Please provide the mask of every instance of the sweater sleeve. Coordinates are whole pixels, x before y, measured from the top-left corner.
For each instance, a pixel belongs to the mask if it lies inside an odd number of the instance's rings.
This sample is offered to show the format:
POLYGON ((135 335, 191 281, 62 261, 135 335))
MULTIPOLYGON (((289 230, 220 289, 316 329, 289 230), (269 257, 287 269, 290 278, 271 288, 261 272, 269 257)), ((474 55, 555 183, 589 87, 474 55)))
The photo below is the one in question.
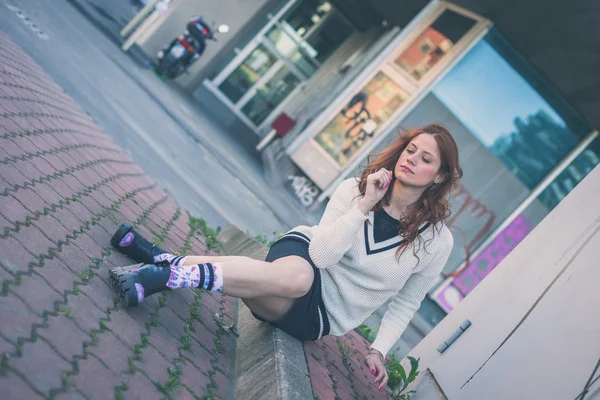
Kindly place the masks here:
POLYGON ((356 234, 367 218, 367 216, 361 212, 353 202, 356 196, 355 192, 356 182, 354 179, 347 179, 341 183, 332 196, 327 206, 319 224, 316 228, 310 242, 309 249, 309 254, 313 262, 317 268, 326 268, 338 263, 342 257, 351 246, 354 238, 356 234))
POLYGON ((420 271, 412 274, 403 287, 392 299, 387 310, 382 319, 380 327, 375 340, 371 347, 381 352, 385 357, 394 344, 398 341, 410 321, 426 295, 436 281, 439 275, 446 263, 452 249, 453 243, 453 239, 451 233, 447 229, 446 237, 439 249, 427 267, 420 271))

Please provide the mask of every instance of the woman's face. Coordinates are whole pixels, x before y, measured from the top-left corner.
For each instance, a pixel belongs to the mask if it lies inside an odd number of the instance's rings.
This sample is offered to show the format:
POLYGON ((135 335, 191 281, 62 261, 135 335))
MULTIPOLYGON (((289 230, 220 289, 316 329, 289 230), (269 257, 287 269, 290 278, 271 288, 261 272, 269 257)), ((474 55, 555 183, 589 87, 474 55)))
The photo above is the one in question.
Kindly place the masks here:
POLYGON ((422 133, 415 137, 408 145, 401 155, 394 169, 394 174, 398 180, 406 186, 419 187, 426 187, 433 183, 440 183, 442 175, 438 173, 441 163, 441 158, 439 148, 434 137, 430 134, 422 133))

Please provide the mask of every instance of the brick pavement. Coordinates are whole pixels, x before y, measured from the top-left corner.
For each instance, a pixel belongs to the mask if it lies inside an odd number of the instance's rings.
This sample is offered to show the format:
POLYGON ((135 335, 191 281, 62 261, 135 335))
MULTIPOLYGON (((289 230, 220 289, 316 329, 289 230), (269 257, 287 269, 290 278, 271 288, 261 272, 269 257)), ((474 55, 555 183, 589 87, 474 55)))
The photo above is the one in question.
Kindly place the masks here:
POLYGON ((236 306, 233 300, 220 295, 183 290, 162 293, 149 298, 138 308, 122 310, 107 279, 110 267, 131 264, 131 260, 112 250, 109 239, 121 221, 133 222, 137 230, 170 251, 212 254, 203 233, 188 215, 147 176, 41 68, 4 34, 0 31, 0 281, 0 391, 3 399, 55 398, 60 399, 233 399, 233 362, 235 354, 235 337, 222 327, 235 319, 236 306))
POLYGON ((378 391, 378 386, 374 382, 374 377, 364 363, 364 359, 367 354, 370 343, 356 332, 352 331, 343 337, 328 336, 317 341, 304 343, 304 348, 309 370, 311 383, 315 399, 324 400, 340 400, 353 399, 357 400, 378 399, 387 399, 391 397, 384 391, 381 395, 378 391))

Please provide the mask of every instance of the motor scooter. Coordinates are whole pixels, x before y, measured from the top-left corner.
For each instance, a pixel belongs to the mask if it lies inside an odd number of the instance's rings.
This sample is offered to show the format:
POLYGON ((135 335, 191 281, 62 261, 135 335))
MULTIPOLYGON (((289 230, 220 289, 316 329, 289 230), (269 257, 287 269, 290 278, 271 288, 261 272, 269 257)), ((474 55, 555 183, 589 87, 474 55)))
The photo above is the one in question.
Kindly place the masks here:
MULTIPOLYGON (((206 40, 218 41, 214 34, 215 30, 207 25, 202 25, 202 38, 198 39, 193 37, 188 30, 171 42, 168 47, 159 51, 157 55, 158 62, 156 68, 156 73, 168 79, 174 79, 180 76, 187 71, 190 66, 198 59, 199 59, 205 48, 205 43, 199 43, 199 40, 206 40), (202 52, 197 50, 202 47, 202 52)), ((218 33, 227 33, 229 29, 228 25, 222 24, 215 29, 218 33)))

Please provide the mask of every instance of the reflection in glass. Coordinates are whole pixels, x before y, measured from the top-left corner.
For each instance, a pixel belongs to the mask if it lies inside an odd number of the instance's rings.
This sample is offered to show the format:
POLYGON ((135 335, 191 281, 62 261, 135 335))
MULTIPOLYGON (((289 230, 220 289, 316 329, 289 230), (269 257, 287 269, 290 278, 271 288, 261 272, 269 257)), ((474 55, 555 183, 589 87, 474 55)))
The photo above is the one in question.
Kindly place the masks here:
POLYGON ((376 129, 387 121, 400 107, 409 96, 401 87, 382 72, 378 72, 372 80, 368 82, 362 90, 352 98, 342 111, 313 139, 329 154, 333 157, 340 166, 345 165, 352 156, 366 143, 373 137, 376 129))
POLYGON ((600 157, 592 150, 588 148, 581 153, 538 197, 538 200, 547 208, 549 212, 573 190, 578 183, 600 163, 600 157))
POLYGON ((311 48, 317 52, 315 58, 319 63, 324 63, 330 55, 331 55, 339 48, 342 43, 354 33, 354 27, 349 23, 338 13, 332 13, 321 25, 317 30, 306 39, 311 48))
POLYGON ((315 72, 316 68, 307 57, 316 57, 316 51, 294 32, 288 24, 282 23, 283 30, 278 27, 273 27, 267 34, 268 39, 272 42, 275 47, 280 53, 294 64, 306 77, 310 77, 315 72), (302 49, 299 48, 299 43, 302 47, 302 49))
POLYGON ((319 0, 317 1, 303 1, 299 2, 298 6, 291 11, 285 18, 287 22, 300 37, 304 37, 310 31, 313 26, 317 24, 331 12, 333 8, 329 1, 319 0))
POLYGON ((461 61, 432 91, 507 167, 516 176, 529 188, 533 188, 577 143, 577 138, 566 125, 564 121, 539 93, 484 39, 476 45, 461 61))
POLYGON ((293 90, 300 82, 296 76, 289 72, 286 67, 282 67, 271 79, 257 89, 257 93, 250 99, 242 109, 242 111, 254 124, 258 125, 263 122, 273 109, 277 107, 293 90))
POLYGON ((422 34, 394 61, 417 80, 419 80, 444 57, 444 56, 467 32, 475 23, 475 21, 452 11, 446 9, 426 31, 422 34))
POLYGON ((231 73, 228 78, 223 81, 219 88, 233 103, 237 102, 261 77, 277 60, 275 56, 267 50, 264 46, 260 45, 250 54, 242 64, 231 73))

